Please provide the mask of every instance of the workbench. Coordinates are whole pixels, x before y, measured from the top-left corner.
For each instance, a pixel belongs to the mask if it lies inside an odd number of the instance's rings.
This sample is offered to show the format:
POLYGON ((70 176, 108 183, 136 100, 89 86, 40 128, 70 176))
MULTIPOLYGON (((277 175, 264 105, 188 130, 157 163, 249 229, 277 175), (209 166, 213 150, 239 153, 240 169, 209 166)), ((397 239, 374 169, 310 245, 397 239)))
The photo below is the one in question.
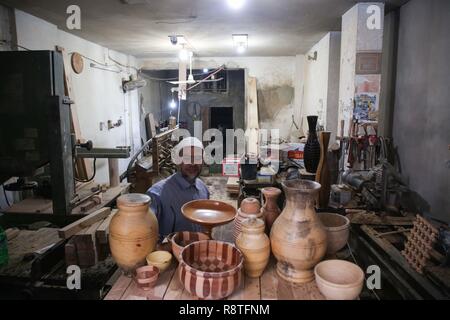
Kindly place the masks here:
MULTIPOLYGON (((320 293, 314 281, 304 284, 294 284, 280 278, 276 272, 276 260, 272 257, 266 269, 261 277, 257 278, 251 278, 244 276, 241 285, 227 300, 325 300, 324 296, 320 293)), ((104 300, 198 300, 198 298, 190 294, 184 288, 178 278, 177 270, 179 264, 174 260, 169 269, 161 274, 154 288, 148 291, 144 291, 138 287, 133 279, 122 274, 119 269, 111 279, 112 287, 104 300)))

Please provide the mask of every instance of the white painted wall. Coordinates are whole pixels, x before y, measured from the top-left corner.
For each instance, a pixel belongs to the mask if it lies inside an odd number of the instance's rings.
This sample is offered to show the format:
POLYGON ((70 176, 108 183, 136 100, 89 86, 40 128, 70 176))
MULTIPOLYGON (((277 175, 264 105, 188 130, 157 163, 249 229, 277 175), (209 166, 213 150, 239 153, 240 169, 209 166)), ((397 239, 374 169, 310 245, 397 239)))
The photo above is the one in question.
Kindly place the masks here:
POLYGON ((302 115, 302 125, 305 132, 308 130, 307 116, 311 115, 315 115, 319 116, 319 125, 323 126, 324 130, 332 131, 332 140, 335 138, 337 129, 339 86, 340 41, 341 39, 340 32, 331 32, 326 35, 308 51, 304 58, 304 90, 302 115), (317 51, 317 60, 308 59, 308 56, 312 58, 317 51))
POLYGON ((313 46, 305 56, 305 66, 304 70, 305 74, 304 95, 304 108, 302 116, 302 123, 306 133, 308 129, 307 116, 312 115, 319 115, 318 125, 326 127, 326 111, 327 105, 328 83, 329 58, 330 42, 330 35, 329 33, 320 40, 317 44, 313 46), (308 59, 308 56, 313 57, 315 52, 317 52, 317 60, 308 59))
MULTIPOLYGON (((342 18, 341 52, 341 57, 339 91, 339 119, 345 121, 344 131, 344 135, 347 135, 352 112, 355 87, 356 48, 358 19, 358 6, 356 5, 344 14, 342 18)), ((337 129, 340 130, 340 123, 337 129)))
MULTIPOLYGON (((91 61, 84 59, 85 69, 80 75, 72 73, 72 84, 74 96, 83 138, 93 141, 94 146, 113 148, 117 146, 132 146, 132 153, 140 147, 139 106, 139 98, 138 91, 134 91, 124 94, 121 88, 122 78, 129 78, 130 74, 136 74, 136 70, 129 68, 122 68, 124 72, 116 73, 90 67, 91 61), (115 123, 119 118, 123 120, 123 125, 110 131, 106 128, 100 131, 100 122, 111 120, 115 123)), ((64 47, 68 53, 77 52, 102 64, 114 65, 109 56, 124 65, 138 67, 138 62, 134 57, 116 52, 58 29, 56 26, 19 10, 16 10, 17 39, 19 45, 32 50, 54 50, 56 45, 64 47)), ((101 183, 109 183, 107 160, 98 159, 97 164, 97 171, 96 182, 101 183)), ((128 160, 120 159, 120 172, 124 171, 128 164, 128 160)))
MULTIPOLYGON (((247 69, 248 76, 257 77, 257 88, 260 93, 270 92, 270 95, 279 95, 281 104, 271 121, 260 121, 260 128, 276 128, 280 129, 280 137, 288 139, 290 135, 293 114, 295 116, 297 124, 300 124, 300 113, 302 101, 303 72, 304 56, 300 55, 296 57, 219 57, 195 58, 193 62, 193 68, 197 69, 204 68, 214 69, 224 64, 228 68, 242 68, 247 69), (290 95, 290 89, 286 88, 292 88, 292 99, 287 102, 284 98, 290 95)), ((142 62, 143 68, 148 70, 177 69, 178 65, 176 59, 148 59, 142 62)))
POLYGON ((353 104, 355 93, 356 52, 381 52, 383 44, 384 5, 382 2, 372 2, 370 3, 358 3, 344 14, 342 18, 341 58, 340 73, 339 106, 339 119, 338 130, 340 130, 340 120, 345 120, 344 135, 348 134, 349 125, 352 118, 353 104), (380 7, 381 16, 380 24, 381 28, 378 30, 370 30, 367 26, 368 19, 372 13, 367 13, 367 8, 372 5, 380 7))

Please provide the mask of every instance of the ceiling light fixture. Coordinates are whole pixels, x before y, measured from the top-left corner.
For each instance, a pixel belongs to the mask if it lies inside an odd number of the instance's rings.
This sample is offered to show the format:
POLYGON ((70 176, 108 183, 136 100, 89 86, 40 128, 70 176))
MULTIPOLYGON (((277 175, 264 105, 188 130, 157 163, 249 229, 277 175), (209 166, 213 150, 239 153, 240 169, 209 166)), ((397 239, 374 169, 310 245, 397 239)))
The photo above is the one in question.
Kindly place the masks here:
POLYGON ((228 4, 231 8, 236 10, 242 8, 244 6, 245 2, 245 0, 227 0, 228 4))
POLYGON ((234 34, 236 35, 232 35, 233 41, 233 45, 236 50, 238 54, 242 54, 247 50, 248 46, 248 35, 246 34, 234 34))
POLYGON ((175 88, 172 88, 171 90, 172 94, 172 98, 170 103, 169 104, 169 105, 171 109, 175 109, 177 105, 175 101, 174 96, 175 88))

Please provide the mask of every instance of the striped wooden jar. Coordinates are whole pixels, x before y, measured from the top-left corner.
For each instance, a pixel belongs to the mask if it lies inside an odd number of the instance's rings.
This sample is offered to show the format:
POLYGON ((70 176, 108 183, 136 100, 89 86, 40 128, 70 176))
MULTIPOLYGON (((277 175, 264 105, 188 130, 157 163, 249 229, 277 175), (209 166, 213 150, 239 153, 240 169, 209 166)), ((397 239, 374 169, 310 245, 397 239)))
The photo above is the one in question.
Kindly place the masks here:
POLYGON ((242 230, 242 221, 246 219, 253 218, 259 218, 263 219, 263 213, 261 210, 261 206, 259 201, 255 198, 246 198, 242 201, 241 206, 238 210, 234 221, 233 238, 234 243, 242 230))
POLYGON ((181 282, 189 293, 201 299, 206 299, 210 300, 223 299, 232 294, 235 289, 239 287, 243 278, 243 265, 244 259, 242 253, 234 245, 225 242, 209 240, 191 243, 182 250, 180 262, 180 267, 178 275, 181 282))

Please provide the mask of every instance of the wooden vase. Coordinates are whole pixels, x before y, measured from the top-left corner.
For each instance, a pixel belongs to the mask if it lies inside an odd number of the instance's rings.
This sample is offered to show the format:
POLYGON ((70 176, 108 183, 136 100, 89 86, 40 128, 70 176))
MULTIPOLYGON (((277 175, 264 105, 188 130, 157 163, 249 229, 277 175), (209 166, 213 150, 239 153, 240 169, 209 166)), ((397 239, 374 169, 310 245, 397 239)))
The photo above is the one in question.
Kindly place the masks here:
POLYGON ((277 272, 280 277, 288 281, 296 283, 304 283, 312 281, 314 278, 313 268, 325 255, 327 247, 327 234, 315 210, 314 206, 317 195, 320 189, 320 184, 314 181, 302 180, 289 180, 282 183, 286 198, 286 205, 279 217, 273 224, 270 236, 272 250, 277 260, 277 272))
POLYGON ((304 149, 304 165, 307 172, 312 173, 316 173, 317 169, 320 159, 320 145, 318 139, 316 130, 318 117, 316 116, 308 116, 307 118, 309 129, 308 137, 304 149))
POLYGON ((150 210, 149 205, 151 200, 149 196, 142 194, 126 194, 121 196, 117 200, 117 205, 119 210, 114 216, 111 221, 110 226, 109 242, 112 256, 117 264, 126 274, 130 274, 134 272, 136 268, 145 264, 147 255, 155 249, 159 233, 157 220, 155 214, 150 210))
POLYGON ((330 139, 331 132, 320 132, 319 139, 321 151, 321 155, 319 164, 317 169, 316 176, 316 182, 320 183, 321 187, 318 197, 318 208, 327 208, 328 206, 330 194, 331 185, 330 180, 330 171, 328 165, 328 161, 327 157, 328 151, 328 147, 330 139))
POLYGON ((262 188, 262 192, 264 196, 265 200, 264 204, 261 210, 265 221, 266 227, 266 232, 269 236, 271 228, 274 222, 278 217, 281 211, 277 204, 277 200, 281 193, 280 189, 272 187, 262 188))
POLYGON ((242 231, 236 240, 236 246, 240 249, 244 256, 244 266, 246 274, 250 277, 256 278, 261 276, 268 263, 270 255, 270 241, 267 235, 264 233, 265 227, 263 220, 255 218, 251 218, 243 221, 242 226, 242 231))
POLYGON ((260 202, 255 198, 245 198, 241 203, 241 207, 238 210, 234 221, 233 238, 235 242, 241 232, 242 226, 242 222, 246 219, 254 217, 259 218, 263 218, 263 214, 262 214, 260 202))

